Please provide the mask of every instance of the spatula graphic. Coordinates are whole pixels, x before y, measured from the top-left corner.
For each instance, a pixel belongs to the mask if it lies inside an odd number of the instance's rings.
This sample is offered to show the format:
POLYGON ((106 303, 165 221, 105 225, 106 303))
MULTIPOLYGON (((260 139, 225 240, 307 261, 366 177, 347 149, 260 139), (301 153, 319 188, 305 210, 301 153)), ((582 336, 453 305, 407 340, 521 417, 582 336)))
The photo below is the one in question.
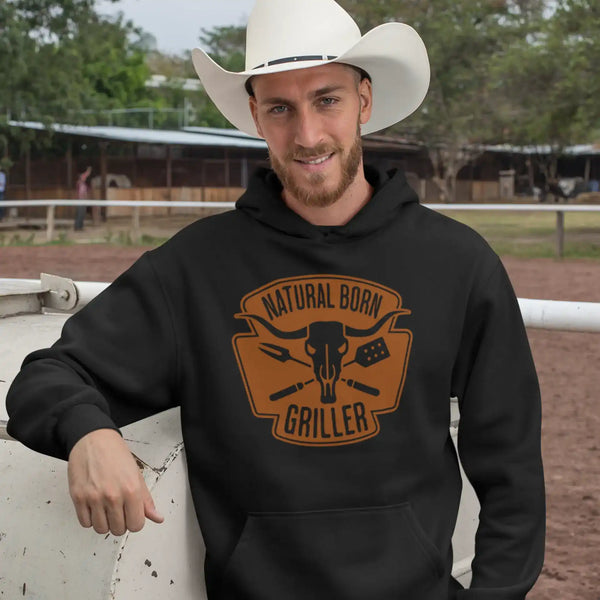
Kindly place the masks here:
POLYGON ((391 356, 383 337, 380 337, 357 348, 354 360, 344 364, 344 368, 354 363, 356 363, 364 367, 369 367, 391 356))

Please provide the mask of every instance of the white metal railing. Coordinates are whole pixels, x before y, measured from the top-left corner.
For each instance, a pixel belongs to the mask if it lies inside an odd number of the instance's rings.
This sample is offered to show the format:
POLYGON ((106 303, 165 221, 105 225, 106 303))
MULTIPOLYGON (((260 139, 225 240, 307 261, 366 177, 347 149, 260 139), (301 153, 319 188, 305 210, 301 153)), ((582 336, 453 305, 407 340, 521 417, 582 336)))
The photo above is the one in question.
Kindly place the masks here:
MULTIPOLYGON (((100 200, 94 199, 84 200, 41 199, 39 200, 3 200, 3 207, 47 207, 46 226, 46 236, 48 241, 52 241, 54 236, 55 220, 55 206, 65 206, 132 207, 133 232, 132 236, 134 240, 140 237, 140 207, 201 208, 218 208, 231 209, 235 207, 235 202, 160 201, 130 201, 100 200)), ((564 217, 564 212, 600 212, 600 205, 573 205, 560 203, 548 204, 423 204, 428 208, 438 211, 479 211, 554 212, 556 216, 556 255, 560 257, 564 256, 564 234, 565 230, 564 217)))
POLYGON ((556 301, 550 300, 528 299, 518 298, 519 304, 525 325, 529 328, 578 332, 585 332, 600 333, 600 303, 589 302, 556 301))
POLYGON ((6 431, 7 423, 8 422, 4 420, 0 420, 0 440, 9 440, 13 441, 14 440, 6 431))
MULTIPOLYGON (((205 207, 234 208, 236 202, 176 201, 112 200, 91 199, 81 200, 51 199, 38 199, 36 200, 3 200, 3 206, 10 207, 47 206, 97 206, 180 207, 190 207, 201 208, 205 207)), ((554 203, 544 204, 530 204, 508 203, 496 204, 492 203, 480 204, 471 203, 467 204, 446 204, 433 203, 422 205, 428 208, 441 211, 463 210, 492 211, 496 210, 505 211, 561 212, 600 212, 600 204, 591 204, 587 205, 579 204, 554 203)))
MULTIPOLYGON (((600 303, 584 302, 574 302, 519 298, 518 301, 525 325, 529 328, 578 332, 585 332, 600 333, 600 303)), ((74 282, 77 289, 78 303, 76 308, 81 308, 110 285, 108 283, 96 282, 74 282)), ((0 285, 10 283, 40 284, 40 280, 24 279, 0 279, 0 285)), ((6 421, 0 420, 0 440, 8 440, 12 439, 6 432, 6 421)))
POLYGON ((97 206, 104 207, 108 206, 123 207, 184 207, 203 208, 207 207, 214 208, 235 208, 235 202, 215 202, 193 201, 160 201, 128 200, 124 201, 114 200, 87 199, 83 200, 47 199, 39 199, 37 200, 2 200, 2 206, 7 207, 18 207, 85 206, 97 206))
MULTIPOLYGON (((600 302, 555 301, 551 300, 518 298, 518 302, 526 328, 582 332, 600 333, 600 302)), ((77 292, 77 309, 82 307, 107 288, 110 284, 106 282, 74 282, 77 292)), ((0 278, 0 288, 15 284, 40 285, 40 279, 14 279, 0 278)))
POLYGON ((486 211, 492 211, 496 210, 505 211, 522 211, 545 212, 600 212, 600 204, 592 205, 584 205, 556 203, 552 204, 523 204, 513 203, 494 204, 423 204, 428 208, 441 211, 446 210, 455 210, 466 211, 471 210, 486 211))

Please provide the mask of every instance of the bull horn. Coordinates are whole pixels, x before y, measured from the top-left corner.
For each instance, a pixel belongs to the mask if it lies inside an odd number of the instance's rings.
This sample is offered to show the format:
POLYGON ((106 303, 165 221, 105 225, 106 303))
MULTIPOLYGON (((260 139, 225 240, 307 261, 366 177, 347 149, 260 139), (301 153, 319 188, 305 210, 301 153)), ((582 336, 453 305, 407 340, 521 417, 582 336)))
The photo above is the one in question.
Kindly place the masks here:
POLYGON ((368 329, 357 329, 352 327, 346 326, 345 331, 346 335, 354 337, 365 337, 373 335, 379 331, 379 330, 392 316, 402 314, 410 314, 411 311, 407 309, 402 309, 389 312, 383 317, 374 325, 368 329))
POLYGON ((235 318, 255 319, 260 323, 270 332, 278 338, 290 340, 295 339, 301 339, 307 336, 308 328, 306 327, 290 332, 283 331, 277 328, 260 316, 246 313, 239 313, 234 315, 235 318))

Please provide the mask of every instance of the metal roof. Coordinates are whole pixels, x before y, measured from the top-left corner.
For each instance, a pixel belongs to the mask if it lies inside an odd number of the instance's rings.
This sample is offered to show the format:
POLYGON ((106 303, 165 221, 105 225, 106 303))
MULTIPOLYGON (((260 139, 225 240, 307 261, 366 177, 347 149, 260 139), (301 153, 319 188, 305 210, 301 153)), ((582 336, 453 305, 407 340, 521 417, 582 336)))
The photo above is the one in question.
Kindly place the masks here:
MULTIPOLYGON (((204 132, 172 130, 164 130, 107 126, 91 126, 56 124, 48 126, 55 131, 61 133, 110 140, 151 144, 234 147, 260 149, 267 149, 266 143, 262 140, 248 136, 240 132, 229 134, 222 133, 229 130, 217 130, 206 127, 204 132)), ((38 130, 48 129, 43 123, 30 121, 9 121, 9 126, 38 130)))
MULTIPOLYGON (((254 137, 235 129, 223 129, 208 127, 187 127, 182 130, 166 130, 109 126, 91 126, 60 124, 51 124, 50 128, 59 133, 117 141, 153 144, 199 146, 251 148, 252 149, 267 149, 267 144, 263 139, 254 137)), ((372 150, 401 150, 405 152, 417 152, 423 150, 423 145, 403 138, 371 134, 363 138, 365 147, 372 150)), ((475 146, 483 151, 531 155, 536 154, 550 154, 553 150, 551 145, 539 145, 519 146, 507 144, 475 146)), ((580 144, 564 148, 562 155, 579 156, 600 155, 600 145, 592 144, 580 144)), ((9 121, 10 126, 36 130, 43 130, 49 128, 40 121, 9 121)))
POLYGON ((145 82, 145 86, 151 88, 173 88, 188 91, 199 91, 203 89, 201 82, 198 78, 171 78, 158 74, 154 74, 145 82))
MULTIPOLYGON (((250 148, 255 149, 267 149, 267 144, 263 139, 251 136, 236 129, 224 129, 208 127, 186 127, 181 130, 165 130, 108 126, 90 126, 59 124, 54 124, 50 126, 54 131, 66 134, 110 140, 114 141, 135 142, 151 144, 250 148)), ((395 136, 385 136, 371 133, 363 138, 364 147, 369 150, 413 152, 418 152, 423 149, 423 145, 395 136)), ((43 130, 48 127, 41 122, 27 121, 9 121, 10 126, 38 130, 43 130)))
MULTIPOLYGON (((482 146, 483 150, 491 152, 507 153, 531 155, 540 155, 549 154, 557 150, 550 145, 540 145, 518 146, 507 144, 489 145, 482 146)), ((581 144, 565 147, 561 153, 563 155, 575 156, 596 155, 600 155, 600 146, 595 144, 581 144)))
POLYGON ((236 129, 231 129, 207 127, 191 126, 181 128, 184 131, 195 133, 202 133, 222 136, 263 141, 262 138, 254 137, 244 132, 242 132, 236 129))

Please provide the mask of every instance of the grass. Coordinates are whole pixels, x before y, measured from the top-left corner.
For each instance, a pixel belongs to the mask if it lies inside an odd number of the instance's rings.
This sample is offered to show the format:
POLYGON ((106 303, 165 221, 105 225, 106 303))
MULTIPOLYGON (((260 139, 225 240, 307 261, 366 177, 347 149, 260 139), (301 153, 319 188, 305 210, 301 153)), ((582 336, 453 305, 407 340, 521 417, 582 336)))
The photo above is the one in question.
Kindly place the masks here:
POLYGON ((33 233, 23 237, 19 233, 7 235, 8 234, 0 234, 0 246, 30 246, 35 245, 35 234, 33 233))
MULTIPOLYGON (((475 229, 486 239, 498 254, 529 258, 556 258, 556 214, 552 212, 459 211, 444 211, 445 214, 475 229)), ((564 213, 565 232, 564 243, 564 258, 584 258, 600 260, 600 213, 564 213)))
MULTIPOLYGON (((443 213, 468 225, 480 233, 490 244, 498 254, 528 258, 556 258, 556 214, 552 212, 504 211, 456 211, 448 210, 443 213)), ((49 243, 45 241, 45 231, 24 234, 8 232, 0 233, 0 246, 57 245, 68 245, 80 243, 110 244, 124 246, 158 246, 165 242, 179 228, 188 224, 183 220, 144 218, 141 229, 147 231, 136 240, 131 230, 126 228, 127 220, 123 220, 120 226, 118 221, 110 223, 112 227, 118 226, 116 230, 105 228, 97 231, 85 240, 76 239, 70 231, 58 231, 56 239, 49 243)), ((582 258, 600 260, 600 212, 574 213, 565 212, 564 216, 565 228, 564 251, 565 258, 582 258)))
POLYGON ((88 245, 99 244, 109 244, 119 246, 147 246, 158 247, 168 240, 169 236, 157 236, 145 234, 141 235, 137 242, 131 232, 128 230, 115 233, 109 232, 101 236, 101 238, 88 240, 84 242, 75 240, 65 232, 59 232, 54 240, 49 242, 45 240, 45 232, 43 238, 32 233, 25 236, 19 233, 13 234, 0 234, 0 247, 7 246, 64 246, 75 245, 84 243, 88 245))

